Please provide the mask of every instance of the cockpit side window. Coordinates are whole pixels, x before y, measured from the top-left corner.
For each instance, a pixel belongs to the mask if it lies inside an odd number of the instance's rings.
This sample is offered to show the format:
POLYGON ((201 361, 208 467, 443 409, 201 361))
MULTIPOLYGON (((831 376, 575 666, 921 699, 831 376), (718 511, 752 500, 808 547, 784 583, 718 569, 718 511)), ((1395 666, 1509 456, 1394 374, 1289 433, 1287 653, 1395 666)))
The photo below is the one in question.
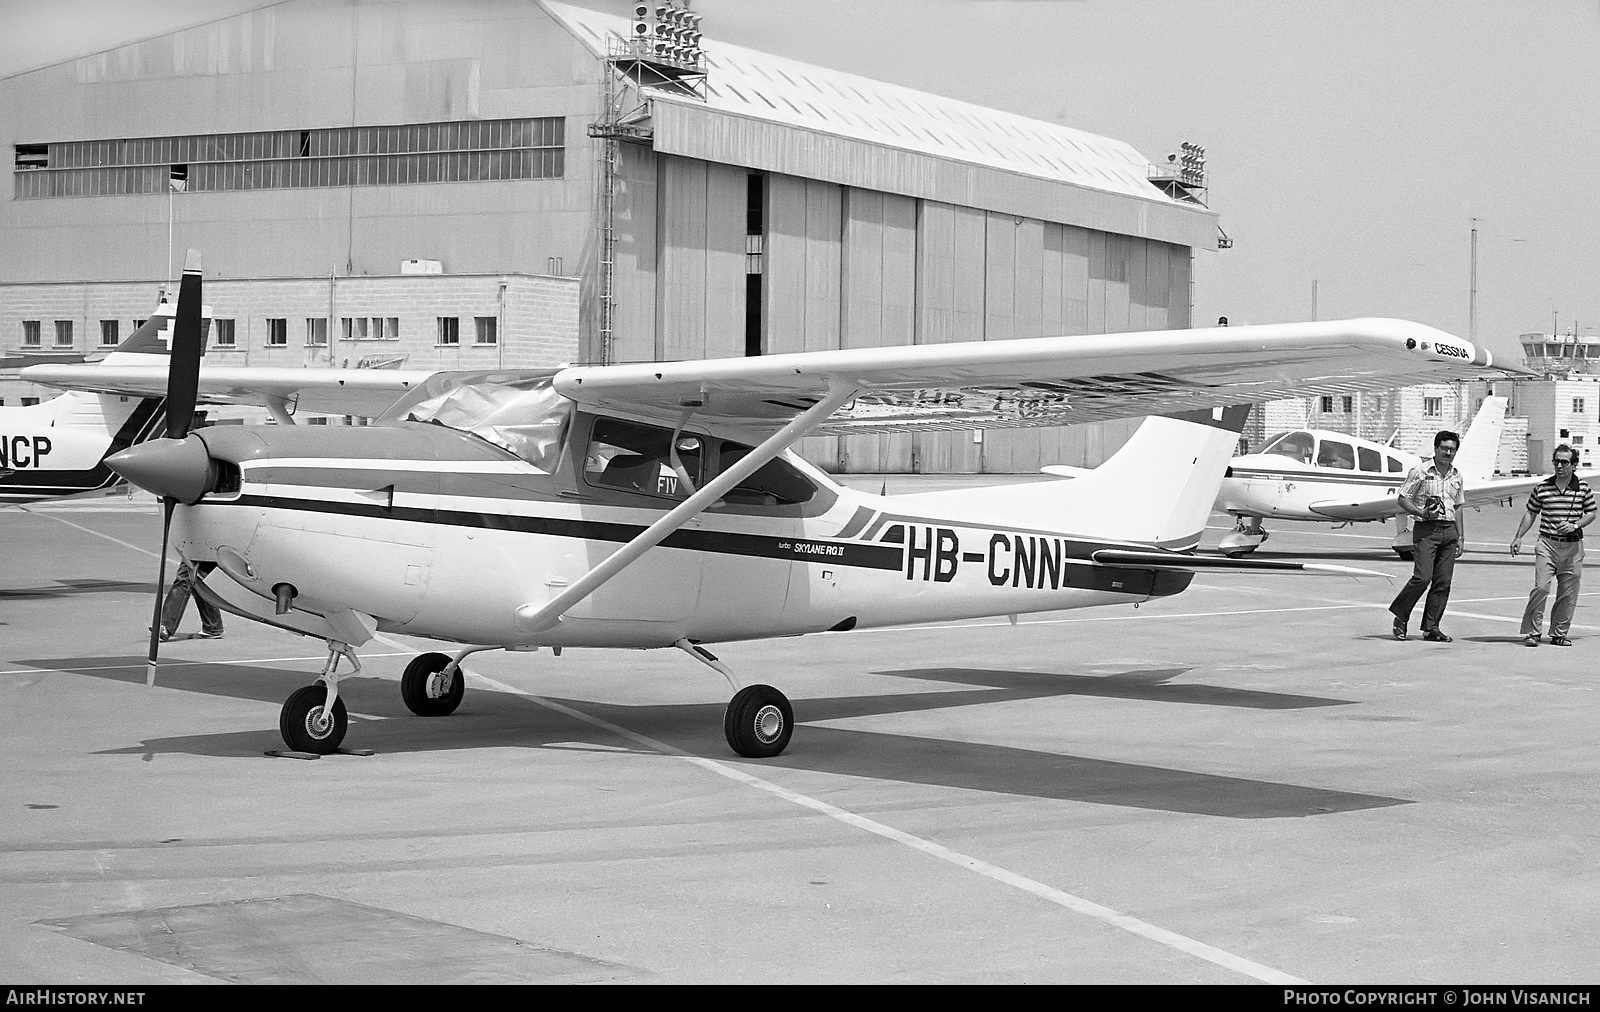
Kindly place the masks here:
POLYGON ((1367 447, 1358 447, 1359 469, 1364 472, 1381 472, 1381 456, 1378 451, 1367 447))
POLYGON ((1271 441, 1264 451, 1266 453, 1285 456, 1306 463, 1311 463, 1314 444, 1314 439, 1309 432, 1300 431, 1285 433, 1271 441))
POLYGON ((676 446, 677 463, 684 470, 681 477, 673 462, 673 431, 666 428, 612 418, 597 418, 594 422, 584 456, 584 481, 591 486, 683 499, 693 492, 680 478, 685 476, 696 489, 700 486, 704 446, 703 437, 687 432, 678 435, 676 446))
POLYGON ((1356 466, 1355 454, 1351 445, 1347 443, 1326 439, 1321 441, 1316 463, 1320 466, 1342 469, 1354 470, 1356 466))
MULTIPOLYGON (((733 504, 775 506, 800 504, 811 500, 816 494, 816 486, 797 469, 779 457, 763 465, 723 496, 724 501, 733 504)), ((752 447, 724 440, 720 446, 718 461, 719 471, 725 470, 750 452, 752 447)))
POLYGON ((1389 455, 1386 459, 1386 470, 1390 473, 1402 473, 1405 469, 1400 460, 1389 455))

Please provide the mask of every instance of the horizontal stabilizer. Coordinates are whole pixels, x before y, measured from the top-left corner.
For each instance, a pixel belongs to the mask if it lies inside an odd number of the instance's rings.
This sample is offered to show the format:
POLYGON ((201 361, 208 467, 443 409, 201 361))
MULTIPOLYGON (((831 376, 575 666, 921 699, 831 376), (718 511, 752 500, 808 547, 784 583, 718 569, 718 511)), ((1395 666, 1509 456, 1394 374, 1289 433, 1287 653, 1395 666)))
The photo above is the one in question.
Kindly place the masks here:
POLYGON ((1055 464, 1041 467, 1040 472, 1059 477, 1073 478, 1092 473, 1094 469, 1071 465, 1055 464))
POLYGON ((1207 555, 1203 556, 1169 552, 1105 549, 1092 553, 1091 560, 1098 564, 1112 566, 1184 570, 1188 571, 1213 570, 1297 572, 1321 575, 1334 575, 1364 577, 1376 577, 1392 580, 1391 574, 1376 571, 1329 564, 1243 558, 1207 555))

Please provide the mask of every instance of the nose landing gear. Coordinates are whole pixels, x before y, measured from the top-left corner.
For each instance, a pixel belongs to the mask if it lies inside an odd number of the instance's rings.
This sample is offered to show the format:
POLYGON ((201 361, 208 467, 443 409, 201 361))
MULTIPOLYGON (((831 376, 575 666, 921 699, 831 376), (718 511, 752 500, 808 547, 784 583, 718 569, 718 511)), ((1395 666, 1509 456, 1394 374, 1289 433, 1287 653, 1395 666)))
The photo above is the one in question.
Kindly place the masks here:
POLYGON ((291 754, 307 758, 331 754, 338 751, 347 730, 348 718, 344 703, 338 696, 337 666, 341 657, 350 659, 353 674, 359 674, 361 669, 359 660, 351 647, 344 643, 328 640, 329 656, 318 682, 295 691, 285 702, 280 713, 280 733, 291 754))

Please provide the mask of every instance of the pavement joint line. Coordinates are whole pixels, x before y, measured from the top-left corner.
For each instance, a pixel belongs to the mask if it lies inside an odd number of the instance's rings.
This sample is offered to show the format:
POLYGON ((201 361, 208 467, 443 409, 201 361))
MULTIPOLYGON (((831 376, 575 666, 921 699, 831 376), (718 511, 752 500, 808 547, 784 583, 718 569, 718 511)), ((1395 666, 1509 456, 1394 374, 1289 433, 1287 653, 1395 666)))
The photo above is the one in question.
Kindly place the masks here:
POLYGON ((464 672, 493 689, 525 698, 533 703, 608 732, 663 755, 678 758, 703 769, 907 847, 1125 931, 1265 983, 1297 985, 1310 982, 1066 892, 1001 867, 808 796, 711 759, 694 754, 546 698, 463 668, 464 672))
MULTIPOLYGON (((326 654, 300 657, 274 657, 241 659, 183 660, 161 660, 157 669, 168 667, 214 665, 241 665, 309 661, 322 662, 326 660, 326 654)), ((83 673, 133 669, 144 670, 147 662, 142 660, 135 663, 97 666, 67 667, 56 667, 28 665, 15 669, 17 673, 38 671, 64 673, 83 673)), ((409 655, 415 651, 405 650, 395 652, 369 653, 362 656, 371 658, 409 655)), ((25 662, 12 662, 21 664, 25 662)))
POLYGON ((75 523, 57 516, 25 506, 20 506, 20 510, 27 513, 46 517, 83 532, 99 537, 153 558, 159 558, 159 553, 142 548, 109 535, 75 523))

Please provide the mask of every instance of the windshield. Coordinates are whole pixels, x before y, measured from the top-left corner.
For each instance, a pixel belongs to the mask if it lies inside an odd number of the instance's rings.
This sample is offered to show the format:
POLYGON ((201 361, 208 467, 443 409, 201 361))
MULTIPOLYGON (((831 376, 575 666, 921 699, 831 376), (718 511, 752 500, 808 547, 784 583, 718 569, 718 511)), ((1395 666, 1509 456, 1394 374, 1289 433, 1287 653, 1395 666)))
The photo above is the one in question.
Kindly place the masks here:
POLYGON ((1309 432, 1300 431, 1279 434, 1271 436, 1261 452, 1285 456, 1306 463, 1311 463, 1314 440, 1309 432))
POLYGON ((438 373, 401 398, 381 416, 380 421, 416 421, 437 423, 476 435, 507 450, 548 474, 555 471, 573 403, 552 388, 553 373, 516 372, 438 373))

